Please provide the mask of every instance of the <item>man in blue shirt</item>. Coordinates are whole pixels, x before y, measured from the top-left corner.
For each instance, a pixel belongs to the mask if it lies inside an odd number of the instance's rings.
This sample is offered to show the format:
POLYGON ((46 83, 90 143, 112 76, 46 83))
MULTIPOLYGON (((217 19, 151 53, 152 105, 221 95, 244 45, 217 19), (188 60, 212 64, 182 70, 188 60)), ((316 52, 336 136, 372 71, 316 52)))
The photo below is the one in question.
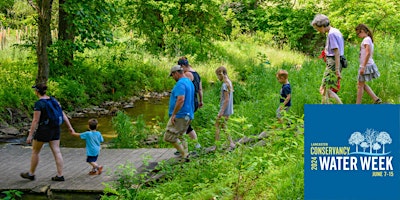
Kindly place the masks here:
POLYGON ((180 65, 176 65, 170 69, 170 76, 172 76, 176 82, 170 96, 169 107, 169 119, 164 136, 164 141, 169 142, 180 152, 182 158, 187 159, 188 155, 188 151, 187 144, 183 137, 191 121, 194 117, 194 86, 192 82, 186 77, 185 77, 182 69, 180 65))

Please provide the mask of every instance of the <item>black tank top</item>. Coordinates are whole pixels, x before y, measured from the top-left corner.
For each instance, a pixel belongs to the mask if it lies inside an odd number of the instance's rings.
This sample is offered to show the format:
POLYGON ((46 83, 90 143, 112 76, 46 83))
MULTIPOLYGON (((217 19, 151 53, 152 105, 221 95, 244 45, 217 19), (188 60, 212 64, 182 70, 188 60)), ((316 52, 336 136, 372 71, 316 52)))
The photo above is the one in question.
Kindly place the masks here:
POLYGON ((195 93, 194 97, 195 103, 195 112, 198 108, 198 96, 200 85, 201 79, 198 73, 194 71, 190 71, 193 75, 193 79, 192 83, 194 84, 195 93))

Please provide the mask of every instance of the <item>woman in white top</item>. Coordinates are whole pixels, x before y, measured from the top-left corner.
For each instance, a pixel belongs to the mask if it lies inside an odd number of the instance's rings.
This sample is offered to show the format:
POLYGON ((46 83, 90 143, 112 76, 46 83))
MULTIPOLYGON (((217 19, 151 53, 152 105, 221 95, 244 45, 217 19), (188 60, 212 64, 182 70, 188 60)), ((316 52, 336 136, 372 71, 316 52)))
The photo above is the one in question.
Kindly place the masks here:
POLYGON ((373 80, 371 79, 379 78, 380 74, 376 65, 373 59, 374 46, 373 39, 373 35, 367 26, 363 24, 359 24, 355 29, 358 37, 363 38, 360 48, 360 52, 359 59, 360 65, 358 73, 358 78, 357 97, 356 104, 361 104, 364 91, 366 91, 369 96, 373 99, 375 104, 381 104, 382 102, 380 98, 376 96, 372 89, 368 86, 366 82, 373 80))

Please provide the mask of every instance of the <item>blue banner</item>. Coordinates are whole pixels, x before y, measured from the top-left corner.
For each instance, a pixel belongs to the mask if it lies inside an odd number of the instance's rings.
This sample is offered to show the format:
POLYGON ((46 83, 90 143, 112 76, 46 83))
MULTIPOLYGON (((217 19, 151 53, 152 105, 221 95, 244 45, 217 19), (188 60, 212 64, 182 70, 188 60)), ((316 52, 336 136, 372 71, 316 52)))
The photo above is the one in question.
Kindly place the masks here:
POLYGON ((304 152, 304 196, 306 200, 319 199, 325 200, 350 199, 370 200, 383 199, 387 200, 400 199, 400 105, 305 105, 304 110, 305 135, 304 152))

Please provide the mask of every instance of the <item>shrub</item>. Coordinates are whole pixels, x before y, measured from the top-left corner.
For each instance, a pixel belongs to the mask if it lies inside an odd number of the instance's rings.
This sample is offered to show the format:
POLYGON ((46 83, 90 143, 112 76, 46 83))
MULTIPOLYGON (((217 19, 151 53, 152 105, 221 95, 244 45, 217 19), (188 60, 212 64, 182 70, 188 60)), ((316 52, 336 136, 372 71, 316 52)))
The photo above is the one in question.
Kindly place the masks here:
POLYGON ((112 120, 113 127, 117 134, 117 138, 112 141, 112 148, 137 148, 143 146, 143 140, 148 136, 148 130, 145 123, 143 119, 143 115, 139 115, 136 122, 132 122, 131 118, 128 115, 121 111, 119 111, 116 116, 112 120))

